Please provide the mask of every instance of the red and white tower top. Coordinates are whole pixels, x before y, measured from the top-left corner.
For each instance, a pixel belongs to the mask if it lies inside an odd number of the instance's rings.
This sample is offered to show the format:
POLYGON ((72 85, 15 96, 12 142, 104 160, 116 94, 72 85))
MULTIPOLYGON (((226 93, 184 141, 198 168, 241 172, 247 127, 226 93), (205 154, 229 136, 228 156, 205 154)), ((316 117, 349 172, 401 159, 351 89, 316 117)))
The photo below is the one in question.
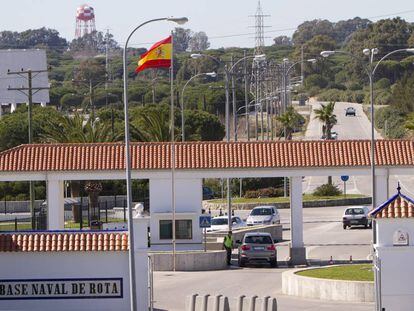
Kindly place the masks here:
POLYGON ((96 30, 95 25, 95 13, 93 7, 90 6, 86 4, 83 4, 77 8, 76 19, 76 25, 75 38, 79 38, 96 30))

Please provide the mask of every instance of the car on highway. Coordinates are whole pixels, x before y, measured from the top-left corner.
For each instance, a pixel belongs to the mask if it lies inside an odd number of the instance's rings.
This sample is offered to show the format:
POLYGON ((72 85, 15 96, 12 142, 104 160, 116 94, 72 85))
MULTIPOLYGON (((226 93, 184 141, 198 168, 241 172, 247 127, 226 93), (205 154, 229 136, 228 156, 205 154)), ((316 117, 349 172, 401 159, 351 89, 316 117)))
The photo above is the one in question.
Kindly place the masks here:
POLYGON ((236 241, 237 244, 239 244, 238 249, 238 262, 240 267, 244 267, 249 263, 269 263, 273 267, 277 267, 277 251, 274 242, 270 233, 260 232, 251 232, 245 234, 242 241, 236 241))
POLYGON ((343 225, 343 229, 347 229, 347 227, 358 226, 364 226, 365 228, 372 227, 372 220, 368 218, 369 208, 365 206, 361 206, 359 207, 350 207, 345 210, 343 216, 342 221, 343 225))
POLYGON ((345 111, 345 116, 356 116, 356 112, 355 108, 351 107, 347 107, 345 111))
POLYGON ((252 209, 246 221, 247 225, 247 226, 260 225, 264 225, 279 224, 280 222, 280 216, 278 211, 276 207, 274 206, 257 206, 252 209))
MULTIPOLYGON (((223 231, 227 231, 228 229, 228 216, 226 215, 224 216, 219 216, 212 218, 211 223, 211 227, 207 228, 207 232, 223 231)), ((246 224, 240 217, 236 216, 232 216, 232 229, 236 229, 241 228, 246 226, 246 224)))

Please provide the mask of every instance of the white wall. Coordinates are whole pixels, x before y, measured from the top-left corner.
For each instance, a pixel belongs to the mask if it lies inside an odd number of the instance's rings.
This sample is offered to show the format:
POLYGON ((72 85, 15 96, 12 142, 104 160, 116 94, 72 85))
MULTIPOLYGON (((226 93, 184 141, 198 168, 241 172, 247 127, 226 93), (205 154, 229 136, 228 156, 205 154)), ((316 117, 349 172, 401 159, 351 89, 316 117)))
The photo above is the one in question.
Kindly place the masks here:
POLYGON ((380 260, 381 266, 381 287, 382 307, 386 310, 412 311, 414 303, 414 268, 413 264, 414 260, 414 219, 410 218, 406 219, 376 219, 377 233, 377 242, 375 246, 376 250, 376 254, 380 260), (407 232, 409 236, 409 246, 393 246, 393 238, 394 234, 397 230, 401 230, 407 232))
MULTIPOLYGON (((129 304, 128 252, 33 252, 29 253, 17 252, 12 253, 1 253, 1 261, 0 270, 1 279, 50 279, 73 278, 104 278, 119 277, 123 278, 123 299, 73 299, 29 300, 0 300, 0 310, 11 310, 54 311, 58 310, 62 311, 83 310, 128 310, 129 304)), ((141 278, 147 278, 147 275, 142 275, 141 278)))
POLYGON ((414 218, 390 219, 386 218, 384 219, 376 219, 377 233, 377 242, 375 246, 382 247, 388 246, 393 247, 393 236, 396 231, 400 229, 408 233, 409 235, 409 245, 414 247, 414 218))

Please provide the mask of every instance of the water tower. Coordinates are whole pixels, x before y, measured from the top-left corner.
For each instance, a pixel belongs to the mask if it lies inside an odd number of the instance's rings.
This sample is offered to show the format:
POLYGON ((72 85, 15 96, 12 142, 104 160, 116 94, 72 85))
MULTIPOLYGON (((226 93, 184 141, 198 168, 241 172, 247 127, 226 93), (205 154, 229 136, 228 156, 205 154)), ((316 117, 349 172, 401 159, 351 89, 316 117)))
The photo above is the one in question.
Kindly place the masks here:
POLYGON ((95 25, 95 18, 94 9, 90 6, 86 4, 84 4, 77 8, 76 21, 76 25, 75 38, 79 38, 96 30, 95 25))

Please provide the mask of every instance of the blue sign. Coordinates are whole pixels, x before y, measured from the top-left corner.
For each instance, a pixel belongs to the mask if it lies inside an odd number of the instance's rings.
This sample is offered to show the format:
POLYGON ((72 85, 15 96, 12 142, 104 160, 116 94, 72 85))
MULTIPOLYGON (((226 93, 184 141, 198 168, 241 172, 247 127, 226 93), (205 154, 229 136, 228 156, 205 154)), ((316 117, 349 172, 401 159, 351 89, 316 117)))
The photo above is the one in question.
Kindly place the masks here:
POLYGON ((202 228, 210 228, 211 226, 211 216, 209 215, 201 215, 199 218, 199 227, 202 228))
POLYGON ((349 176, 343 175, 345 176, 341 176, 341 180, 345 182, 349 180, 349 176))

